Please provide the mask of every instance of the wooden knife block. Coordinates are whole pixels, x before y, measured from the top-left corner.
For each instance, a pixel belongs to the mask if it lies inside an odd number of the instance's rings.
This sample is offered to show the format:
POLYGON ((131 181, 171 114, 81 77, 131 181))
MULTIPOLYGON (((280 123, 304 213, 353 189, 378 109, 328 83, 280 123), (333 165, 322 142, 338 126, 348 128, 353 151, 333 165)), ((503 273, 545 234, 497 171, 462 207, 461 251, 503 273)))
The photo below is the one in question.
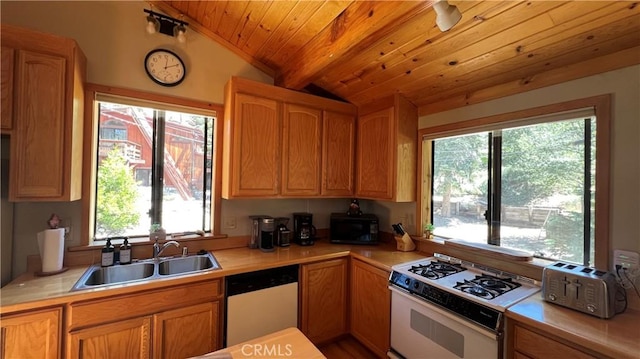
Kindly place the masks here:
POLYGON ((406 252, 415 250, 416 246, 410 236, 406 233, 402 236, 398 235, 394 235, 394 237, 397 243, 397 250, 400 251, 406 252))

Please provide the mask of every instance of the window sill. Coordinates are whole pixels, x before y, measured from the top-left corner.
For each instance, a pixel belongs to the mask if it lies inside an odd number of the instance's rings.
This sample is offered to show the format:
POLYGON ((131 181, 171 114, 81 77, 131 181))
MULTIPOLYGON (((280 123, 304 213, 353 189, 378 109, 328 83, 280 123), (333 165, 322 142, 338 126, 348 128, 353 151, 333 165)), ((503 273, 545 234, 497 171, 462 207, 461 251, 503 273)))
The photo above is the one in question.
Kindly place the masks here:
POLYGON ((552 261, 538 258, 534 258, 530 261, 524 261, 505 259, 499 259, 492 253, 484 254, 475 247, 469 246, 466 249, 464 245, 451 246, 445 244, 445 238, 437 238, 429 239, 418 237, 413 237, 420 251, 431 254, 435 253, 439 253, 451 256, 460 259, 494 268, 526 277, 539 281, 542 279, 542 270, 550 264, 555 263, 552 261))
MULTIPOLYGON (((167 240, 174 240, 180 242, 193 242, 208 239, 219 239, 228 238, 228 236, 224 234, 218 234, 214 235, 210 234, 206 234, 202 236, 198 235, 188 235, 176 237, 172 237, 171 235, 167 235, 167 240)), ((70 252, 87 251, 92 251, 104 247, 106 240, 100 240, 102 241, 97 241, 93 244, 87 245, 69 247, 66 249, 70 252)), ((140 246, 151 245, 154 243, 147 237, 133 237, 128 239, 129 244, 133 246, 140 246)), ((112 244, 115 246, 122 244, 123 240, 121 239, 112 240, 112 244)), ((160 241, 164 242, 165 240, 160 241)))

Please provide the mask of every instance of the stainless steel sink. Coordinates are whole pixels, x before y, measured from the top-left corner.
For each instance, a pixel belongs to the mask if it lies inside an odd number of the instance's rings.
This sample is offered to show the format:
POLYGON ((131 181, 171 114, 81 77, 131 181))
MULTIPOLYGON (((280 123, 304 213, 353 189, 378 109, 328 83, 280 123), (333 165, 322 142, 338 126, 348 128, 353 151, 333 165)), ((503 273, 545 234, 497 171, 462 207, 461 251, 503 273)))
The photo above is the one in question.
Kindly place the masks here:
POLYGON ((107 284, 112 284, 133 281, 148 278, 154 275, 154 269, 155 267, 153 263, 135 263, 135 264, 106 267, 92 267, 92 269, 84 282, 84 285, 89 286, 93 286, 107 284))
POLYGON ((151 259, 124 265, 119 264, 107 267, 101 267, 99 264, 89 267, 81 277, 75 284, 71 290, 72 291, 104 287, 120 284, 124 284, 136 282, 144 280, 152 280, 174 276, 190 274, 218 269, 221 268, 215 258, 211 253, 170 258, 161 258, 157 260, 151 259))
POLYGON ((218 264, 210 254, 205 255, 200 255, 176 258, 160 261, 158 265, 158 271, 159 275, 173 275, 201 271, 209 269, 215 269, 220 268, 218 264))

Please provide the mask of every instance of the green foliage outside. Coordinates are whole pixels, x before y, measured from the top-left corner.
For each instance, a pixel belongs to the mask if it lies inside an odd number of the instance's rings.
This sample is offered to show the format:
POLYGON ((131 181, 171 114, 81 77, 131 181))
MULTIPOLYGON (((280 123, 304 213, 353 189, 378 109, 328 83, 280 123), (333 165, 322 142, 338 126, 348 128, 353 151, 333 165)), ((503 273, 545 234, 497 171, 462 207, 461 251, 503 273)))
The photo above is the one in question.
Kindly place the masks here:
MULTIPOLYGON (((507 129, 494 132, 492 136, 500 136, 502 156, 501 179, 501 208, 521 208, 541 206, 557 207, 561 210, 547 220, 540 230, 546 237, 535 236, 514 239, 532 241, 543 240, 545 248, 541 254, 547 257, 564 259, 579 263, 583 262, 584 224, 584 191, 585 121, 580 119, 507 129)), ((454 198, 459 205, 466 203, 467 208, 480 208, 475 210, 467 210, 468 222, 479 221, 488 201, 489 157, 489 132, 435 140, 434 145, 433 196, 441 196, 441 207, 436 219, 438 227, 446 227, 450 222, 454 227, 461 221, 465 221, 464 214, 453 215, 451 202, 454 198)), ((591 120, 591 176, 593 181, 595 174, 595 119, 591 120)), ((523 249, 528 249, 526 244, 521 242, 523 249)), ((593 227, 590 236, 593 244, 593 227)), ((591 182, 592 191, 595 185, 591 182)), ((592 209, 594 204, 592 196, 592 209)))
POLYGON ((135 181, 132 174, 132 170, 127 163, 126 159, 118 149, 114 148, 100 164, 98 174, 96 227, 96 233, 101 235, 108 236, 120 235, 126 230, 138 224, 140 216, 135 207, 136 200, 138 195, 135 181))
POLYGON ((545 226, 546 232, 545 245, 552 253, 543 253, 545 257, 552 258, 562 258, 566 260, 578 263, 582 262, 584 228, 583 227, 582 213, 570 212, 564 213, 552 213, 549 219, 545 226))

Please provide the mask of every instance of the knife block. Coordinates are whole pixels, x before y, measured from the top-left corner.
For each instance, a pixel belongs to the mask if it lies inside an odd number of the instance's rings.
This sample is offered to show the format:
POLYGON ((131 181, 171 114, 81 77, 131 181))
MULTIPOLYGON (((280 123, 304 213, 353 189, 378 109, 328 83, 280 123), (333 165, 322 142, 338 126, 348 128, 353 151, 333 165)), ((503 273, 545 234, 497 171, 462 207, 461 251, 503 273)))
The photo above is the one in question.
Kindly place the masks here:
POLYGON ((394 237, 397 243, 397 250, 399 251, 406 252, 415 250, 416 246, 410 236, 406 233, 402 236, 398 235, 394 235, 394 237))

